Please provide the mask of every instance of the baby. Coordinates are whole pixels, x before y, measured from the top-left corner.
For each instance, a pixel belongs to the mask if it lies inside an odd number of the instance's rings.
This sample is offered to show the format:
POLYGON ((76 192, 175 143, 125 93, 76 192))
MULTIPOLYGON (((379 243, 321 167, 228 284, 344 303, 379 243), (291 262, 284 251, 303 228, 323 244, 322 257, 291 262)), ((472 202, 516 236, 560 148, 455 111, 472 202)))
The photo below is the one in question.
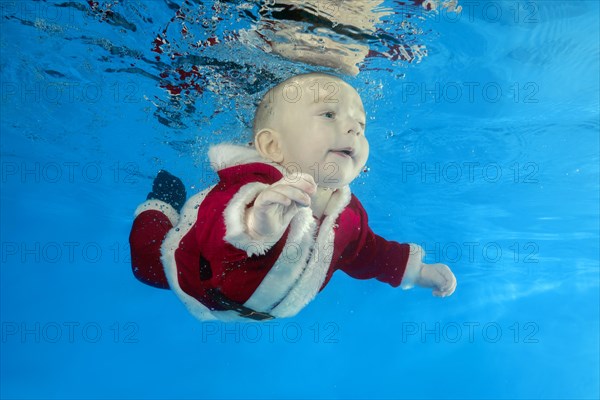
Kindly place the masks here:
POLYGON ((352 87, 337 77, 319 73, 311 73, 290 78, 266 93, 256 111, 254 123, 254 148, 227 144, 213 146, 209 151, 209 158, 219 177, 219 183, 191 197, 185 204, 185 190, 181 181, 164 171, 159 172, 147 201, 138 206, 130 237, 133 274, 143 282, 156 287, 172 289, 194 315, 201 320, 265 320, 296 315, 325 287, 337 269, 357 279, 377 279, 396 287, 409 288, 415 285, 433 289, 433 295, 443 297, 451 295, 456 287, 456 279, 447 265, 422 263, 423 251, 418 245, 388 241, 372 232, 368 224, 367 213, 348 187, 365 166, 369 153, 369 145, 365 134, 366 116, 360 97, 352 87))

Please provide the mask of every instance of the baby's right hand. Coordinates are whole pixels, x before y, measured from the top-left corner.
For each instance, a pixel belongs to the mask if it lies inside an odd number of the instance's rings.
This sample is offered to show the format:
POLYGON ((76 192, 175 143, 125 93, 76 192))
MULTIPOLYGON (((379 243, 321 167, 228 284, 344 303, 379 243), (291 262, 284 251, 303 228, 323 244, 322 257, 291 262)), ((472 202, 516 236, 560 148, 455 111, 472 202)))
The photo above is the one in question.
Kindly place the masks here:
POLYGON ((293 181, 285 177, 263 190, 256 198, 252 207, 247 210, 246 217, 246 223, 249 234, 255 239, 259 239, 267 237, 271 237, 282 232, 301 207, 310 207, 311 203, 311 196, 316 193, 316 184, 312 176, 305 173, 301 173, 293 181))
POLYGON ((430 264, 422 263, 420 271, 415 283, 419 286, 427 288, 433 288, 433 295, 437 297, 446 297, 451 295, 455 291, 457 284, 456 278, 448 266, 440 263, 430 264))

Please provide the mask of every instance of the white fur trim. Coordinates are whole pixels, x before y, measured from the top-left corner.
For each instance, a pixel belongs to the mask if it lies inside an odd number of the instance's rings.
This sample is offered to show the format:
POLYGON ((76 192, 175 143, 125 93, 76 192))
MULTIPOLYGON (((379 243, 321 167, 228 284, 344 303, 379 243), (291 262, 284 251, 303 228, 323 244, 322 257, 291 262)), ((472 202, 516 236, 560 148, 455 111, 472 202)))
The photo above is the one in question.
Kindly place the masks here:
POLYGON ((177 211, 169 204, 163 201, 155 199, 151 199, 144 202, 137 207, 134 213, 134 217, 136 217, 145 211, 152 210, 159 211, 163 213, 169 220, 173 226, 177 225, 179 219, 179 215, 177 211))
POLYGON ((208 154, 209 159, 212 166, 215 171, 218 171, 228 167, 256 162, 266 163, 268 161, 261 157, 254 147, 236 145, 224 143, 210 147, 208 154))
POLYGON ((223 143, 210 147, 208 154, 211 166, 216 172, 229 167, 252 163, 260 163, 269 165, 275 168, 284 176, 286 175, 286 169, 279 164, 270 161, 262 157, 254 147, 236 145, 225 143, 223 143))
POLYGON ((279 257, 268 273, 252 295, 247 301, 245 305, 250 308, 269 311, 284 299, 291 289, 302 273, 309 260, 311 248, 314 241, 314 233, 316 225, 313 219, 311 210, 304 208, 299 210, 290 223, 290 230, 284 247, 279 257))
POLYGON ((270 237, 266 237, 259 241, 250 236, 247 231, 245 216, 247 205, 251 203, 258 195, 263 190, 270 185, 258 182, 254 182, 245 185, 235 194, 226 207, 224 211, 224 220, 226 228, 226 234, 224 239, 235 247, 246 252, 249 257, 256 255, 264 255, 281 237, 284 231, 282 231, 270 237))
POLYGON ((410 244, 410 249, 409 256, 404 274, 401 283, 401 288, 406 290, 413 287, 420 273, 422 263, 422 259, 425 257, 425 252, 421 246, 414 244, 410 244))
POLYGON ((319 230, 318 236, 312 247, 312 251, 310 255, 310 259, 297 282, 291 287, 289 292, 286 296, 270 313, 276 317, 290 317, 295 315, 305 307, 308 303, 312 301, 319 291, 325 279, 332 260, 335 235, 335 223, 340 214, 349 203, 351 198, 350 188, 346 186, 337 190, 332 196, 328 205, 327 209, 329 213, 323 221, 319 230))

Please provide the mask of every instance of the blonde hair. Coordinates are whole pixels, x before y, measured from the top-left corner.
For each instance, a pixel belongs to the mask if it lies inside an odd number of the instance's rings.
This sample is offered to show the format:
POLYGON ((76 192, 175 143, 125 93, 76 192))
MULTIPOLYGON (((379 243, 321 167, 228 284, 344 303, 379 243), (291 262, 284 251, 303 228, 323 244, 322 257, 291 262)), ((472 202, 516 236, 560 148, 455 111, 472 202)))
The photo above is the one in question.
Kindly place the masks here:
POLYGON ((281 102, 277 101, 278 96, 284 96, 283 91, 287 86, 293 83, 298 84, 304 84, 310 78, 329 78, 344 82, 342 79, 336 76, 325 73, 317 72, 296 75, 289 78, 268 90, 262 98, 256 109, 253 122, 253 137, 256 138, 257 133, 266 128, 272 128, 272 118, 277 111, 277 105, 281 102))

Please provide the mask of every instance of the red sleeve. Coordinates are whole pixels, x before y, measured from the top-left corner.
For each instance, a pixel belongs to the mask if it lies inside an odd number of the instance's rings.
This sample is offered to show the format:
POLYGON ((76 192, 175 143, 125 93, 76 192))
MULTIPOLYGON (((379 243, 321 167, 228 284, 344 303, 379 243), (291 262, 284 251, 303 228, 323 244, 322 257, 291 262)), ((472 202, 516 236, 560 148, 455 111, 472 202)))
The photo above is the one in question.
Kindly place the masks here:
POLYGON ((337 267, 352 277, 359 279, 370 279, 374 278, 389 284, 394 287, 400 286, 410 254, 410 244, 403 244, 393 241, 389 241, 374 233, 368 225, 368 215, 356 197, 353 195, 349 206, 353 212, 352 217, 353 221, 359 228, 354 231, 357 232, 346 247, 337 267))
POLYGON ((129 238, 131 254, 131 260, 132 270, 135 277, 142 282, 154 287, 168 289, 169 285, 161 260, 161 245, 165 237, 173 226, 171 222, 163 212, 150 209, 139 214, 134 221, 129 238))

